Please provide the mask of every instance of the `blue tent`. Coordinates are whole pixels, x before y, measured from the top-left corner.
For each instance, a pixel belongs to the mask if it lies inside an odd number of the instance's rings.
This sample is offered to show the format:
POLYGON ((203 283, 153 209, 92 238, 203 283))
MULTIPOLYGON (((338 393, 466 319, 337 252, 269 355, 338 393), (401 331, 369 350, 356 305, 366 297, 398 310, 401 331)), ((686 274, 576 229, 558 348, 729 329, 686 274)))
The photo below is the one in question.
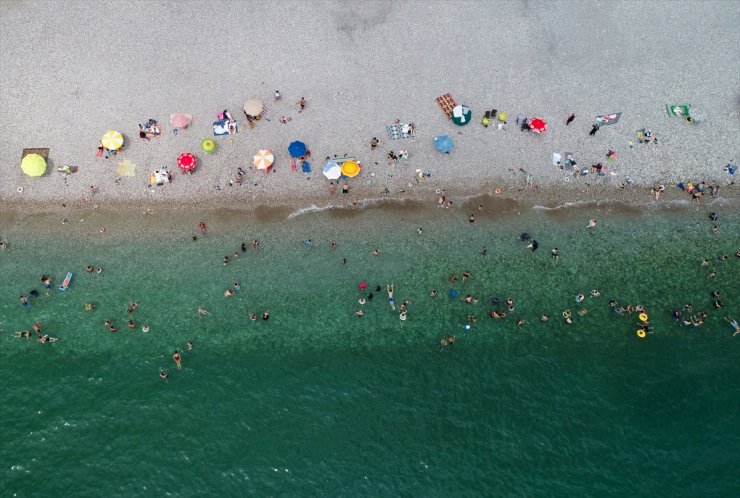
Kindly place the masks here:
POLYGON ((294 141, 289 145, 288 150, 291 157, 299 157, 304 156, 307 151, 306 145, 300 141, 294 141))
POLYGON ((454 143, 451 138, 447 135, 443 135, 434 138, 435 147, 442 152, 449 153, 454 147, 454 143))

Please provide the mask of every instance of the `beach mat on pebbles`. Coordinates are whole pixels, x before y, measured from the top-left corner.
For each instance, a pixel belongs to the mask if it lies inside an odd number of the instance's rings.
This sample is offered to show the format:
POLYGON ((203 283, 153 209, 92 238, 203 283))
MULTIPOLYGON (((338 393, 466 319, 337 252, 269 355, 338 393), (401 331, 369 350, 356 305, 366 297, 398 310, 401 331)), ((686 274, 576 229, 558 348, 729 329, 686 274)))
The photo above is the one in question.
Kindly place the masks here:
POLYGON ((450 118, 451 120, 453 108, 457 106, 457 104, 452 95, 448 93, 443 95, 436 98, 436 102, 445 114, 449 120, 450 118))

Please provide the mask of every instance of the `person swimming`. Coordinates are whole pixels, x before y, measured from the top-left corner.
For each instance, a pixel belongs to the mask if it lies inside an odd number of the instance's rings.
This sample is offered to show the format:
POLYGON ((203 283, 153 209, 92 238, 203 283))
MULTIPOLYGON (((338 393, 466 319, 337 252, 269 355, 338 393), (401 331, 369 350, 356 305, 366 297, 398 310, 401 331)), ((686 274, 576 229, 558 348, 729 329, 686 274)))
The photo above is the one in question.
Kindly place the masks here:
POLYGON ((387 300, 392 310, 395 311, 394 287, 393 284, 388 284, 387 287, 387 300))
POLYGON ((520 235, 519 239, 524 242, 529 241, 531 240, 531 236, 527 233, 525 232, 520 235))
POLYGON ((527 248, 531 250, 532 252, 536 251, 539 245, 537 241, 533 239, 532 240, 527 246, 527 248))
POLYGON ((159 377, 166 382, 168 381, 168 378, 169 376, 166 370, 160 370, 159 377))

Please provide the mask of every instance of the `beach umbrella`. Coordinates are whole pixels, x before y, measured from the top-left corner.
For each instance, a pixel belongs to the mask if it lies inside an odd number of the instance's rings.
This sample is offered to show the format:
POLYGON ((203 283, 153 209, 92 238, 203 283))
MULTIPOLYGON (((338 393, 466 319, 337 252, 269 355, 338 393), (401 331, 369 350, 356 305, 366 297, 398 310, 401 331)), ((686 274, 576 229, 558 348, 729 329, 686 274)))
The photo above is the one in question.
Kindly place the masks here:
POLYGON ((260 115, 263 109, 263 102, 258 99, 250 99, 245 102, 243 107, 244 111, 247 115, 256 117, 260 115))
POLYGON ((21 168, 24 173, 29 176, 37 177, 41 176, 45 173, 47 164, 45 158, 38 154, 32 153, 23 157, 21 164, 21 168))
POLYGON ((180 155, 177 160, 178 166, 181 169, 182 173, 188 172, 188 171, 192 172, 195 168, 197 164, 197 158, 192 153, 188 152, 180 155))
POLYGON ((335 180, 339 179, 342 175, 342 168, 336 163, 332 161, 327 162, 323 169, 323 173, 326 178, 331 180, 335 180))
POLYGON ((127 159, 118 164, 117 171, 120 176, 131 176, 131 177, 135 176, 136 168, 136 164, 127 159))
POLYGON ((463 126, 467 124, 471 121, 472 113, 471 109, 466 106, 462 105, 458 105, 453 108, 452 115, 452 120, 456 125, 463 126))
POLYGON ((347 161, 342 164, 341 169, 341 173, 345 176, 351 178, 357 176, 360 172, 361 169, 359 164, 354 161, 347 161))
POLYGON ((254 164, 258 170, 263 170, 266 172, 270 168, 274 161, 274 157, 271 151, 267 149, 263 149, 258 151, 256 155, 254 155, 254 164))
POLYGON ((213 152, 216 148, 216 144, 214 140, 210 139, 204 139, 201 143, 201 147, 203 151, 209 154, 213 152))
POLYGON ((299 141, 294 141, 289 145, 288 150, 291 157, 300 157, 305 154, 307 150, 306 146, 303 142, 299 141))
POLYGON ((449 153, 454 147, 454 143, 450 137, 446 135, 441 135, 443 136, 438 136, 434 138, 434 142, 435 146, 438 150, 442 152, 449 153))
POLYGON ((176 113, 178 114, 170 114, 170 123, 173 127, 178 128, 185 128, 189 126, 192 122, 192 115, 186 114, 176 113))
POLYGON ((121 133, 117 131, 113 130, 108 130, 101 139, 101 142, 104 147, 109 150, 116 150, 120 149, 123 145, 124 139, 121 133))
POLYGON ((542 118, 535 117, 530 121, 529 126, 530 130, 538 133, 542 133, 546 132, 547 128, 547 124, 542 118))

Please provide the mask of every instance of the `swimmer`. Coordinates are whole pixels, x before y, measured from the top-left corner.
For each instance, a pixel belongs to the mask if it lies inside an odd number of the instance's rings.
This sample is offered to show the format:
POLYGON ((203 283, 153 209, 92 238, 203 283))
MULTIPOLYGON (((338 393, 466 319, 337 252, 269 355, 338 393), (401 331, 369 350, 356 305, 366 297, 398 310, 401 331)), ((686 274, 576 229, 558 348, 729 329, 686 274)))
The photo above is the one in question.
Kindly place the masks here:
POLYGON ((360 317, 364 316, 364 311, 361 309, 354 312, 356 316, 360 317))
POLYGON ((164 370, 160 370, 159 377, 166 382, 168 382, 168 377, 169 377, 168 373, 164 370))
POLYGON ((449 280, 452 283, 456 283, 458 279, 457 275, 453 273, 453 274, 450 275, 449 280))
POLYGON ((723 306, 723 302, 720 300, 715 300, 714 303, 713 302, 715 308, 718 309, 722 307, 723 306))
POLYGON ((557 262, 559 258, 559 249, 557 248, 553 248, 550 250, 550 254, 553 259, 557 262))
POLYGON ((103 270, 102 267, 98 266, 96 269, 96 273, 101 274, 103 270))
POLYGON ((201 221, 199 224, 199 229, 202 235, 207 235, 207 224, 201 221))
POLYGON ((233 284, 233 288, 235 291, 239 291, 240 289, 240 284, 238 282, 234 282, 233 284))
POLYGON ((136 327, 136 322, 132 320, 129 320, 128 323, 128 327, 131 329, 135 329, 136 327))
POLYGON ((303 241, 303 244, 308 247, 312 247, 312 241, 311 239, 307 239, 303 241))
POLYGON ((21 295, 20 298, 20 302, 22 306, 26 307, 30 306, 30 303, 25 295, 21 295))
POLYGON ((223 259, 223 265, 227 265, 228 264, 230 260, 229 256, 224 256, 223 259))
POLYGON ((270 316, 270 313, 268 309, 267 311, 263 312, 262 317, 263 321, 265 321, 269 320, 270 316))
POLYGON ((250 313, 249 316, 251 321, 256 321, 258 319, 258 315, 255 313, 250 313))
POLYGON ((202 307, 198 307, 197 310, 197 314, 200 316, 211 315, 211 313, 206 309, 202 307))
POLYGON ((177 369, 181 369, 181 356, 177 350, 175 350, 172 356, 172 357, 176 364, 177 369))
POLYGON ((711 295, 711 297, 718 298, 720 297, 720 292, 716 290, 710 293, 711 295))
POLYGON ((437 291, 436 289, 432 289, 430 293, 430 297, 436 297, 437 295, 437 291))
POLYGON ((578 303, 582 302, 585 298, 583 294, 576 295, 575 302, 578 303))
POLYGON ((393 311, 395 311, 394 287, 393 284, 388 284, 387 287, 387 299, 390 306, 393 311))
POLYGON ((137 310, 139 303, 137 302, 133 302, 131 303, 130 303, 127 309, 127 313, 130 314, 131 314, 137 310))
POLYGON ((0 241, 0 249, 6 249, 7 247, 7 243, 4 241, 0 241))
POLYGON ((33 324, 33 329, 36 334, 40 334, 41 330, 40 328, 40 324, 41 323, 37 322, 33 324))
POLYGON ((117 331, 117 327, 113 325, 112 325, 108 327, 108 330, 112 333, 118 332, 117 331))
POLYGON ((19 332, 15 332, 15 338, 25 338, 28 340, 31 336, 31 335, 30 331, 26 330, 27 331, 19 332))
POLYGON ((244 241, 241 245, 241 250, 242 252, 246 252, 247 249, 246 244, 244 241))
POLYGON ((479 251, 479 253, 481 256, 486 256, 487 252, 487 250, 485 247, 483 248, 479 251))
POLYGON ((647 311, 643 305, 637 305, 635 308, 636 311, 640 313, 647 311))
POLYGON ((227 297, 231 297, 235 294, 234 293, 233 289, 228 289, 224 292, 224 296, 227 297))
POLYGON ((234 252, 236 253, 233 253, 232 257, 235 259, 239 259, 240 256, 238 252, 234 252))
POLYGON ((146 324, 142 326, 142 332, 144 333, 148 333, 150 329, 150 327, 146 324))
POLYGON ((42 280, 45 290, 46 288, 47 294, 50 291, 53 279, 51 277, 45 276, 44 277, 42 280))
POLYGON ((403 310, 404 311, 401 311, 399 315, 399 319, 403 322, 407 319, 407 311, 403 310))
POLYGON ((47 336, 49 335, 43 335, 38 338, 38 342, 43 343, 50 343, 58 341, 58 338, 47 336))
POLYGON ((109 328, 111 326, 112 322, 109 320, 105 320, 104 322, 104 326, 105 328, 109 328))
POLYGON ((477 321, 477 317, 474 315, 468 315, 468 321, 471 323, 476 323, 477 321))
POLYGON ((506 297, 505 304, 508 306, 512 306, 513 304, 513 298, 509 297, 507 299, 506 297))
POLYGON ((703 267, 707 267, 709 264, 708 260, 706 258, 702 258, 701 265, 703 267))
POLYGON ((527 246, 527 248, 531 250, 532 252, 536 251, 539 245, 537 241, 533 239, 527 246))
POLYGON ((473 299, 471 295, 466 295, 466 297, 464 299, 465 302, 469 304, 472 303, 473 299))
POLYGON ((714 270, 710 271, 707 277, 708 278, 714 278, 716 275, 716 269, 712 269, 714 270))
POLYGON ((471 224, 475 222, 475 219, 473 214, 470 214, 469 219, 469 223, 471 223, 471 224))
POLYGON ((422 234, 423 230, 422 226, 421 228, 420 226, 417 230, 417 232, 420 236, 422 234))
POLYGON ((346 265, 347 264, 347 260, 346 258, 342 258, 340 261, 340 262, 342 265, 346 265))
POLYGON ((98 230, 98 231, 100 234, 104 234, 105 232, 105 228, 101 226, 98 230))
POLYGON ((192 350, 193 349, 193 345, 192 341, 188 341, 187 344, 187 346, 188 350, 192 350))
POLYGON ((378 255, 382 252, 378 249, 376 248, 371 251, 371 253, 374 255, 378 255))
POLYGON ((546 322, 549 321, 550 318, 549 315, 545 314, 542 314, 540 318, 541 323, 542 322, 546 322))
POLYGON ((713 222, 716 222, 718 218, 715 212, 710 212, 708 216, 709 220, 713 222))
POLYGON ((335 250, 337 244, 335 240, 333 240, 330 242, 330 246, 331 250, 335 250))
POLYGON ((358 301, 358 302, 360 305, 364 305, 366 302, 367 301, 363 298, 360 298, 358 301))
POLYGON ((579 316, 583 316, 588 313, 588 310, 586 309, 581 308, 580 310, 579 308, 578 314, 579 316))
POLYGON ((734 329, 733 337, 736 335, 740 334, 740 326, 737 321, 728 317, 724 317, 724 318, 734 329))
POLYGON ((563 311, 562 316, 567 319, 568 317, 569 319, 572 315, 571 310, 567 309, 568 310, 563 311))
POLYGON ((617 301, 612 299, 612 300, 609 301, 609 306, 613 308, 615 308, 617 305, 617 301))
POLYGON ((471 277, 471 273, 468 271, 464 271, 462 274, 463 281, 465 281, 469 278, 471 277))
POLYGON ((591 296, 594 297, 600 297, 600 295, 601 295, 599 291, 595 289, 594 288, 591 292, 591 296))
POLYGON ((260 244, 260 242, 256 239, 255 238, 252 242, 252 247, 255 251, 256 250, 259 248, 260 244))
POLYGON ((93 272, 94 268, 92 265, 87 265, 86 267, 86 271, 89 273, 93 272))
POLYGON ((587 227, 587 228, 591 228, 596 227, 597 223, 597 220, 595 219, 591 219, 588 224, 587 227))
POLYGON ((517 327, 520 328, 526 324, 528 322, 524 319, 519 319, 517 322, 517 327))

